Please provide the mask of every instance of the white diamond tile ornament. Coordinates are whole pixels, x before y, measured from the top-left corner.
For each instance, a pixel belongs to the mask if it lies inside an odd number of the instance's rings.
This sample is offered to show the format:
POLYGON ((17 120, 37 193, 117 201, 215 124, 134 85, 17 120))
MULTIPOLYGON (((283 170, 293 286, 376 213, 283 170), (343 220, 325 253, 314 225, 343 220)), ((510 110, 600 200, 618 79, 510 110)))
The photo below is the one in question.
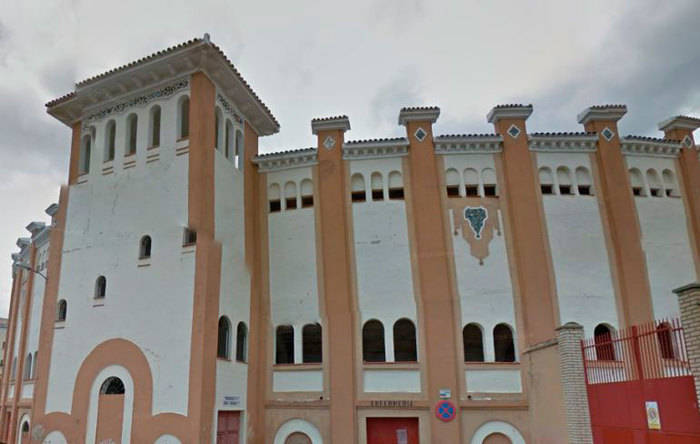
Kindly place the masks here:
POLYGON ((414 134, 414 135, 417 140, 422 142, 426 137, 427 136, 427 132, 421 128, 419 127, 414 134))
POLYGON ((683 138, 682 143, 683 145, 688 148, 691 148, 693 144, 692 141, 691 137, 688 135, 687 135, 683 138))
POLYGON ((513 124, 512 124, 507 131, 507 132, 512 138, 516 139, 519 135, 521 132, 521 131, 517 125, 513 124))
POLYGON ((323 144, 326 149, 331 150, 335 145, 336 142, 333 136, 327 136, 324 141, 323 144))
POLYGON ((614 132, 607 127, 602 130, 601 134, 607 141, 611 141, 615 134, 614 132))

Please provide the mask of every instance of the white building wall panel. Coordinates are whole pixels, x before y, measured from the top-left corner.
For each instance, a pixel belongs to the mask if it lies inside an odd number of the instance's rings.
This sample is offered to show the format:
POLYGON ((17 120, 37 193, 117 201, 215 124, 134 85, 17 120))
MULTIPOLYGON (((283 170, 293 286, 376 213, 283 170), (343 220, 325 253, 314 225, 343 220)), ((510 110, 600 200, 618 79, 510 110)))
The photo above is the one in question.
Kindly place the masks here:
POLYGON ((465 370, 465 376, 467 387, 469 393, 522 393, 521 373, 519 369, 485 369, 481 370, 471 369, 465 370))
POLYGON ((298 371, 275 371, 273 374, 273 392, 301 392, 312 391, 321 392, 323 389, 323 375, 322 370, 302 370, 298 371))
POLYGON ((421 392, 420 370, 396 370, 376 369, 378 370, 365 369, 363 372, 363 387, 365 392, 384 393, 417 393, 421 392))

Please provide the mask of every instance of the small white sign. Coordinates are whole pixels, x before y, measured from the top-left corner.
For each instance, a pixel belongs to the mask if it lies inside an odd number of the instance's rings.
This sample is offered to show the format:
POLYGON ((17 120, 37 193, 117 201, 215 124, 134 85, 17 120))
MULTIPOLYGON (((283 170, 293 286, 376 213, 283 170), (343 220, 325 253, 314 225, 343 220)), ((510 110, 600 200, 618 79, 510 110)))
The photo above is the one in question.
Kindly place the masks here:
POLYGON ((440 399, 450 399, 451 397, 451 390, 449 389, 440 389, 439 394, 440 399))
POLYGON ((645 408, 647 417, 648 427, 651 430, 660 430, 661 428, 659 411, 658 407, 658 403, 655 401, 645 401, 645 408))
POLYGON ((239 406, 240 404, 240 396, 224 396, 223 403, 224 406, 239 406))
POLYGON ((397 444, 408 444, 408 438, 407 429, 397 429, 396 432, 397 444))

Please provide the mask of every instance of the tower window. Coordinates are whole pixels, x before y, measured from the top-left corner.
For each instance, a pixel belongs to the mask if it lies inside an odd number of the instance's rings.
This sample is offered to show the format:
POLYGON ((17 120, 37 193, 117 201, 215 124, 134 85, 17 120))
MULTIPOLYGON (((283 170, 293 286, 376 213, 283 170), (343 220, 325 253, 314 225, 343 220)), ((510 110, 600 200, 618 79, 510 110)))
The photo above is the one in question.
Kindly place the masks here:
POLYGON ((103 276, 99 276, 96 281, 95 288, 95 293, 94 298, 97 299, 101 299, 105 297, 106 295, 106 278, 103 276))
POLYGON ((106 126, 105 149, 105 161, 111 161, 115 158, 116 136, 116 124, 114 120, 110 120, 106 126))
POLYGON ((180 100, 178 108, 178 139, 187 139, 189 136, 189 97, 183 96, 180 100))
POLYGON ((372 201, 381 201, 384 199, 383 184, 382 175, 377 172, 371 174, 371 191, 372 201))
POLYGON ((363 177, 361 173, 356 173, 352 175, 351 182, 351 198, 352 202, 366 202, 366 193, 365 182, 363 177))
POLYGON ((230 349, 231 325, 229 319, 225 316, 221 316, 218 323, 217 351, 217 357, 227 359, 230 357, 230 349))
POLYGON ((303 353, 303 363, 318 363, 322 362, 322 329, 319 323, 314 324, 308 324, 303 327, 302 331, 303 353))
POLYGON ((445 173, 446 188, 447 196, 451 198, 459 197, 460 193, 460 176, 457 170, 453 168, 449 168, 445 173))
POLYGON ((515 356, 513 336, 511 328, 506 324, 501 323, 496 326, 493 331, 495 355, 495 362, 515 362, 515 356))
POLYGON ((239 322, 237 327, 236 348, 236 361, 241 362, 247 362, 247 349, 248 345, 247 340, 248 330, 246 324, 243 322, 239 322))
POLYGON ((297 193, 296 184, 290 181, 286 183, 284 191, 285 195, 285 210, 297 209, 297 193))
POLYGON ((281 211, 280 188, 279 184, 271 184, 268 188, 269 212, 272 213, 281 211))
POLYGON ((389 175, 389 191, 389 199, 394 200, 404 200, 404 191, 402 178, 400 173, 396 171, 392 171, 389 175))
POLYGON ((57 316, 56 320, 59 322, 62 322, 66 320, 67 314, 67 304, 66 300, 62 299, 58 301, 57 308, 57 316))
POLYGON ((314 201, 313 190, 313 186, 311 180, 307 179, 301 180, 301 204, 303 208, 313 207, 314 201))
POLYGON ((135 154, 137 149, 137 139, 138 119, 136 114, 130 114, 127 119, 127 145, 126 154, 129 155, 135 154))
POLYGON ((160 144, 161 118, 161 106, 156 105, 151 108, 150 115, 150 128, 149 126, 150 133, 150 147, 158 147, 160 144))
POLYGON ((393 333, 395 361, 400 362, 413 362, 417 361, 416 332, 415 326, 411 320, 403 318, 395 322, 393 329, 393 333))
POLYGON ((480 326, 474 323, 470 323, 465 326, 463 330, 463 338, 464 358, 465 362, 484 362, 483 339, 482 331, 480 326))
POLYGON ((370 320, 364 324, 362 333, 363 337, 363 360, 366 362, 386 362, 384 334, 384 328, 381 322, 377 320, 370 320))
POLYGON ((276 364, 290 364, 294 363, 294 331, 292 326, 285 325, 283 326, 278 326, 276 330, 276 364))
POLYGON ((185 228, 184 230, 183 241, 183 246, 186 246, 195 245, 197 241, 197 232, 189 228, 185 228))
POLYGON ((553 177, 550 168, 546 167, 541 167, 539 170, 539 179, 541 191, 542 195, 549 195, 553 194, 553 177))
POLYGON ((146 259, 151 257, 151 237, 147 235, 146 235, 141 238, 140 244, 139 255, 139 259, 146 259))

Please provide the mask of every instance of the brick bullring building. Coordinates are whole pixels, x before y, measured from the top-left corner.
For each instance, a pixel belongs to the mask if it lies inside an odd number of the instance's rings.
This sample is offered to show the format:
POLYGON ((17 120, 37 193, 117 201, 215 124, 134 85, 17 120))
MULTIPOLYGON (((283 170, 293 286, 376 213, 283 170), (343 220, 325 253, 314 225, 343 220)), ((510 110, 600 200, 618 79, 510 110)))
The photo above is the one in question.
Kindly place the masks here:
POLYGON ((673 289, 697 280, 700 269, 700 165, 693 135, 699 119, 678 116, 660 124, 664 139, 619 135, 617 123, 626 113, 625 105, 592 106, 578 115, 582 133, 527 133, 532 106, 498 105, 487 114, 493 132, 476 135, 436 135, 432 129, 441 111, 436 107, 403 108, 397 115, 405 137, 349 141, 350 120, 344 116, 311 120, 314 147, 268 154, 258 153, 258 138, 279 132, 279 123, 218 47, 206 35, 78 83, 74 91, 47 104, 48 113, 72 129, 68 184, 61 189, 59 203, 47 208, 51 223, 33 222, 13 259, 13 290, 0 405, 3 442, 264 443, 525 443, 591 442, 579 342, 584 336, 601 336, 629 326, 681 314, 673 289))

